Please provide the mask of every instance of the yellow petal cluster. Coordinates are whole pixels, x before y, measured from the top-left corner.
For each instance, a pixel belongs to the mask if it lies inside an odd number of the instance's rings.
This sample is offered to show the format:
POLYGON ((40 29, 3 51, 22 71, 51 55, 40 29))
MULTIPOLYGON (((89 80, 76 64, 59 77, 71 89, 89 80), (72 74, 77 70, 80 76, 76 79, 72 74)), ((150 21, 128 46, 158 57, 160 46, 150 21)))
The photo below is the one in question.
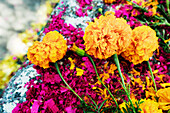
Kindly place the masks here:
POLYGON ((103 0, 104 2, 105 3, 109 3, 107 4, 111 3, 110 4, 116 1, 117 0, 103 0))
POLYGON ((135 27, 137 28, 133 29, 132 34, 132 41, 126 51, 123 52, 122 55, 126 60, 130 60, 129 61, 134 63, 135 65, 144 61, 148 61, 151 56, 152 56, 154 50, 155 51, 158 47, 158 37, 156 37, 156 33, 153 29, 148 26, 142 25, 144 26, 135 27))
MULTIPOLYGON (((0 89, 6 88, 5 87, 5 85, 7 85, 9 81, 12 76, 11 76, 13 72, 17 71, 21 65, 19 64, 17 64, 17 59, 14 60, 13 58, 15 57, 11 55, 6 55, 4 59, 0 61, 0 89)), ((21 60, 22 62, 22 58, 20 58, 21 60)))
POLYGON ((158 109, 159 104, 153 100, 148 99, 146 100, 147 99, 143 99, 140 101, 145 101, 139 105, 139 108, 142 110, 141 113, 163 113, 161 109, 158 109))
MULTIPOLYGON (((155 14, 159 14, 156 12, 157 8, 158 3, 159 4, 158 0, 131 0, 131 2, 134 2, 143 7, 147 9, 149 9, 147 10, 152 12, 152 16, 157 15, 155 14)), ((132 3, 128 2, 126 2, 130 5, 132 5, 132 3)), ((135 8, 134 11, 137 11, 135 8)), ((136 15, 138 14, 134 15, 134 16, 138 16, 136 15)), ((133 15, 133 14, 132 13, 132 15, 133 15)))
MULTIPOLYGON (((127 110, 127 106, 128 106, 128 109, 130 106, 129 107, 130 103, 123 102, 122 104, 119 105, 119 107, 123 113, 126 113, 123 111, 123 108, 127 110), (126 106, 126 105, 128 105, 126 106)), ((136 108, 137 107, 135 103, 137 102, 138 100, 134 98, 131 99, 134 106, 136 108)))
POLYGON ((170 87, 167 88, 158 90, 156 94, 156 95, 159 99, 158 98, 159 107, 164 110, 169 110, 170 108, 170 87))
POLYGON ((84 72, 84 70, 79 68, 76 68, 77 75, 76 73, 77 76, 82 76, 84 72))
POLYGON ((28 58, 33 64, 38 65, 41 67, 45 68, 49 68, 49 62, 53 62, 53 63, 57 61, 58 60, 62 59, 63 57, 66 53, 67 49, 66 40, 65 41, 61 34, 56 31, 52 31, 48 33, 44 36, 44 37, 42 42, 40 42, 36 41, 28 50, 27 56, 28 58))
POLYGON ((85 50, 89 55, 93 55, 97 58, 102 59, 106 59, 114 54, 119 54, 124 51, 126 50, 126 49, 129 45, 129 43, 131 40, 132 31, 130 27, 127 23, 125 19, 121 18, 114 18, 116 17, 112 14, 114 13, 106 13, 106 15, 105 16, 101 15, 98 20, 97 18, 93 21, 95 22, 89 22, 89 25, 87 26, 85 30, 85 34, 83 38, 85 42, 84 44, 85 46, 85 50))

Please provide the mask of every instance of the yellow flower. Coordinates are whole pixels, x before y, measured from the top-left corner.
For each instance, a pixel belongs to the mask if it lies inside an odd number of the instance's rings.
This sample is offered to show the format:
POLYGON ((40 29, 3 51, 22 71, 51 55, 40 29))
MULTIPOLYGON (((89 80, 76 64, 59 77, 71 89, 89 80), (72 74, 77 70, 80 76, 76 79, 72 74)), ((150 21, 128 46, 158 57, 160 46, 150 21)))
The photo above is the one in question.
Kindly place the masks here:
POLYGON ((47 33, 45 37, 44 37, 42 42, 40 42, 36 41, 28 50, 27 56, 30 61, 36 65, 40 65, 38 66, 45 68, 49 68, 49 62, 53 62, 54 63, 58 60, 62 59, 63 57, 66 53, 67 49, 66 40, 64 40, 64 39, 61 34, 60 34, 56 31, 51 32, 47 33))
POLYGON ((170 83, 161 83, 160 85, 165 88, 166 87, 170 87, 170 83))
POLYGON ((148 87, 146 91, 145 89, 145 93, 146 99, 151 98, 151 99, 156 101, 156 98, 155 100, 156 93, 153 87, 148 87))
MULTIPOLYGON (((139 113, 162 113, 162 110, 160 109, 158 109, 159 104, 156 102, 152 100, 149 99, 145 100, 147 99, 142 99, 139 101, 144 103, 139 104, 139 107, 142 111, 139 113)), ((118 106, 120 107, 120 108, 123 113, 124 113, 123 110, 123 106, 126 110, 127 108, 126 107, 126 103, 124 102, 118 106)), ((138 101, 138 100, 134 98, 133 97, 132 102, 135 108, 137 107, 135 103, 138 101)))
MULTIPOLYGON (((0 61, 0 89, 6 88, 5 87, 8 83, 10 79, 12 76, 11 75, 12 73, 17 71, 21 65, 19 64, 17 64, 18 59, 14 59, 16 60, 12 59, 15 57, 11 55, 6 55, 4 59, 0 61)), ((20 57, 21 60, 24 58, 20 57)))
MULTIPOLYGON (((138 5, 142 5, 142 7, 145 3, 145 0, 131 0, 131 2, 134 2, 138 4, 138 5)), ((131 3, 129 2, 127 3, 131 5, 131 3)))
POLYGON ((145 100, 147 99, 143 99, 140 101, 145 101, 139 105, 139 108, 142 110, 141 113, 162 113, 162 110, 160 109, 158 109, 159 104, 156 102, 152 100, 149 99, 145 100))
MULTIPOLYGON (((130 103, 123 102, 123 103, 119 105, 119 107, 123 113, 124 113, 123 108, 125 108, 127 110, 126 104, 129 108, 130 107, 129 104, 130 103)), ((133 104, 135 108, 137 107, 135 103, 135 102, 139 101, 137 99, 133 98, 131 99, 133 104)))
POLYGON ((156 15, 157 5, 159 4, 157 0, 150 0, 146 2, 145 1, 144 7, 148 8, 146 7, 151 7, 153 8, 149 8, 148 11, 151 11, 153 13, 152 16, 156 15))
MULTIPOLYGON (((108 93, 107 95, 107 89, 102 89, 98 87, 94 87, 91 89, 96 90, 94 91, 98 93, 97 94, 101 96, 103 100, 109 99, 105 102, 105 105, 103 106, 108 107, 112 105, 110 104, 114 104, 112 99, 108 93)), ((97 100, 97 104, 100 104, 98 102, 97 100)), ((109 89, 109 86, 108 87, 109 89)))
POLYGON ((71 64, 70 69, 71 70, 73 70, 75 66, 74 62, 75 64, 75 60, 74 60, 70 57, 68 58, 71 64))
MULTIPOLYGON (((147 9, 147 10, 152 12, 152 16, 156 15, 156 14, 159 15, 158 13, 156 13, 156 10, 157 10, 157 5, 159 4, 157 0, 131 0, 131 2, 133 2, 147 9)), ((129 5, 132 5, 132 3, 129 2, 127 2, 129 5)), ((134 16, 137 16, 137 15, 134 15, 134 16)), ((134 11, 136 11, 136 9, 134 11)), ((133 14, 132 14, 133 15, 133 14)))
POLYGON ((85 71, 79 68, 76 68, 77 75, 76 73, 77 76, 82 76, 84 72, 85 71))
POLYGON ((26 44, 29 43, 33 43, 34 40, 37 40, 38 36, 36 30, 28 29, 29 30, 25 30, 23 33, 19 33, 18 37, 26 44))
POLYGON ((158 37, 156 37, 156 32, 148 26, 142 25, 144 26, 137 27, 133 30, 132 35, 133 38, 131 43, 127 49, 127 50, 122 53, 122 55, 126 60, 130 60, 129 61, 134 63, 135 65, 144 61, 148 61, 151 56, 152 56, 154 50, 155 51, 158 47, 158 37))
POLYGON ((156 94, 157 97, 159 97, 158 101, 159 105, 160 108, 164 110, 169 110, 170 108, 170 87, 163 89, 159 89, 156 94))
POLYGON ((127 23, 125 19, 121 18, 115 18, 115 16, 111 13, 106 13, 106 15, 105 16, 101 15, 98 20, 97 18, 93 21, 95 22, 89 22, 89 24, 86 28, 85 30, 85 34, 83 38, 85 42, 85 50, 89 55, 93 55, 97 58, 102 59, 106 59, 114 54, 119 54, 127 49, 125 48, 128 47, 131 40, 131 37, 132 31, 130 27, 127 23))
POLYGON ((164 40, 164 43, 166 43, 170 41, 170 38, 166 40, 164 40))
POLYGON ((116 1, 117 0, 103 0, 104 2, 105 3, 109 3, 107 4, 111 3, 110 4, 116 1))

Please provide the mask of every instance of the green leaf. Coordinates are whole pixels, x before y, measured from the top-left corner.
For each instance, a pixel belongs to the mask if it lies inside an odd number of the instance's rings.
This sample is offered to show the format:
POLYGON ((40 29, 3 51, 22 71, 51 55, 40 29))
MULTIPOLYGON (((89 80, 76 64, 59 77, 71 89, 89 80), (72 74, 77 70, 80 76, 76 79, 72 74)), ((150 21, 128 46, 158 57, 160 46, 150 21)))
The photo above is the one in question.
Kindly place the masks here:
POLYGON ((83 109, 83 113, 86 113, 85 110, 86 109, 83 109))
POLYGON ((168 110, 168 113, 170 113, 170 110, 168 110))
POLYGON ((140 105, 141 104, 145 101, 140 101, 140 105))
POLYGON ((104 104, 108 99, 107 99, 103 101, 98 110, 99 111, 100 111, 104 104))

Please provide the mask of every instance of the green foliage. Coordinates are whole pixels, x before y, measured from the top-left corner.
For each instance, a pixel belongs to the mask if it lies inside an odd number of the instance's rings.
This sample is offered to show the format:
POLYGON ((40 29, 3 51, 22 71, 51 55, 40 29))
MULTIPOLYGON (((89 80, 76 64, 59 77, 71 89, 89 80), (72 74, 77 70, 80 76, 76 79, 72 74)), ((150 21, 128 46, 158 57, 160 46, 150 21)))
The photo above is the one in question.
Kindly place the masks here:
MULTIPOLYGON (((127 107, 122 107, 122 108, 121 112, 120 109, 118 113, 134 113, 132 106, 130 103, 125 101, 125 106, 127 107)), ((144 101, 137 100, 139 101, 135 102, 135 106, 134 104, 136 113, 140 113, 138 112, 142 111, 139 107, 139 105, 143 103, 144 101)))
POLYGON ((92 102, 93 103, 88 102, 90 103, 86 103, 84 100, 80 102, 82 103, 76 107, 79 108, 83 109, 83 113, 101 113, 105 112, 108 113, 106 112, 111 113, 118 113, 118 111, 114 106, 110 107, 104 107, 105 102, 109 99, 104 100, 103 102, 98 104, 97 106, 96 102, 90 97, 91 96, 87 94, 87 95, 92 102))

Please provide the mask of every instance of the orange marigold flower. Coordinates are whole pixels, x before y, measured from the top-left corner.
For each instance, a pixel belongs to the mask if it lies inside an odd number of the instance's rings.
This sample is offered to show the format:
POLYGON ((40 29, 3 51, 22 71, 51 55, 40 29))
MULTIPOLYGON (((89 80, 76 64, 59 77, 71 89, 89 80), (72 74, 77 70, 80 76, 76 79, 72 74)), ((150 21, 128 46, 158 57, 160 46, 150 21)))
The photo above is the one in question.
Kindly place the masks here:
POLYGON ((152 56, 154 50, 155 51, 158 47, 158 37, 156 37, 156 33, 153 29, 148 26, 142 25, 144 26, 137 27, 133 30, 132 35, 133 39, 132 37, 132 41, 131 43, 127 49, 127 50, 122 53, 122 55, 126 60, 130 60, 129 61, 134 63, 135 65, 144 61, 148 61, 151 56, 152 56))
POLYGON ((160 108, 164 110, 169 110, 170 108, 170 87, 167 88, 158 90, 156 94, 157 97, 159 97, 158 101, 159 105, 160 108))
POLYGON ((159 104, 153 100, 147 99, 148 100, 144 99, 141 99, 141 101, 145 101, 139 105, 139 108, 142 110, 141 113, 163 113, 161 109, 158 109, 159 104))
POLYGON ((55 32, 51 32, 47 33, 47 34, 44 38, 42 42, 40 42, 36 41, 28 50, 27 56, 28 58, 33 64, 38 65, 41 67, 45 68, 49 68, 49 62, 53 62, 54 63, 58 60, 62 59, 63 57, 66 53, 67 49, 66 40, 65 41, 63 37, 62 39, 59 33, 57 37, 57 31, 53 31, 55 32))
POLYGON ((43 38, 43 42, 61 42, 57 44, 61 44, 60 43, 62 44, 64 42, 65 44, 65 40, 63 40, 63 36, 57 31, 51 31, 47 33, 43 38))
POLYGON ((105 3, 109 3, 107 4, 111 3, 110 4, 116 1, 117 0, 103 0, 104 2, 105 3))
POLYGON ((101 15, 98 20, 97 18, 93 21, 95 22, 89 22, 89 24, 86 28, 85 30, 85 34, 83 38, 85 42, 85 46, 86 46, 85 50, 89 55, 93 55, 98 58, 101 59, 106 59, 114 54, 119 54, 127 49, 125 48, 128 47, 130 42, 131 38, 132 31, 130 27, 127 23, 125 19, 121 18, 115 18, 115 17, 112 12, 111 14, 110 12, 105 15, 106 16, 101 15))

